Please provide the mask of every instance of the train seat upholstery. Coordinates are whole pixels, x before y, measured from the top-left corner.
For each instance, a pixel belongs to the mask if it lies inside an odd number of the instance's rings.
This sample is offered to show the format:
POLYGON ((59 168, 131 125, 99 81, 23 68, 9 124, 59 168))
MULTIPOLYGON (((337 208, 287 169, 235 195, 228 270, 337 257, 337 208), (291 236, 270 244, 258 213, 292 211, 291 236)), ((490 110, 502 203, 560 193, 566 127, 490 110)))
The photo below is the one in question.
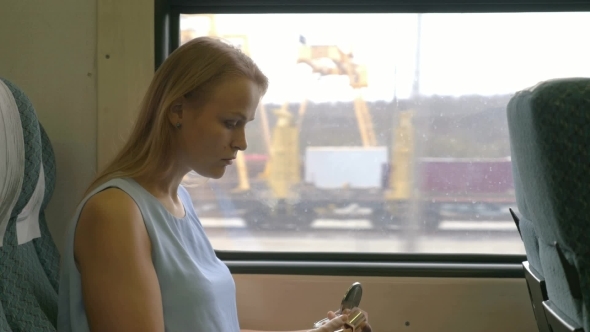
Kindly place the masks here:
MULTIPOLYGON (((542 304, 551 331, 590 331, 590 78, 563 78, 542 82, 533 87, 516 93, 508 104, 507 114, 519 214, 514 213, 513 217, 517 220, 525 246, 528 263, 546 285, 546 296, 542 304)), ((526 278, 531 291, 530 278, 526 278)))
POLYGON ((55 161, 52 146, 44 129, 38 121, 36 113, 29 99, 18 87, 8 80, 0 78, 0 162, 0 250, 0 331, 55 331, 57 319, 59 254, 46 223, 44 211, 52 195, 56 176, 55 161))

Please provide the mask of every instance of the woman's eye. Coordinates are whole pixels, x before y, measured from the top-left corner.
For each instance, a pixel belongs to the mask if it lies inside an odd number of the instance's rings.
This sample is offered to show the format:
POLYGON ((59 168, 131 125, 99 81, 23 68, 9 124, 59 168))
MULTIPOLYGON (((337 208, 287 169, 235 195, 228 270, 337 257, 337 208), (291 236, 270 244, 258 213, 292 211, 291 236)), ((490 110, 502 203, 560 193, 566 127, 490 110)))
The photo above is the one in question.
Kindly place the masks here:
POLYGON ((226 121, 226 123, 225 123, 228 128, 232 128, 236 127, 237 123, 236 121, 226 121))

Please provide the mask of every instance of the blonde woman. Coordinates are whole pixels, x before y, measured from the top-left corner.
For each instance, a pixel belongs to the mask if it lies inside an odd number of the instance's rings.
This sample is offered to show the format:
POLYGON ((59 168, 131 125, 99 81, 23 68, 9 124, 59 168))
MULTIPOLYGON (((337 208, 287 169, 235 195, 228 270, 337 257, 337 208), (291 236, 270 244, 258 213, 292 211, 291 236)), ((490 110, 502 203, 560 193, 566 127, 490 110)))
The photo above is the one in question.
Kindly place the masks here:
MULTIPOLYGON (((268 80, 251 59, 235 48, 216 40, 204 37, 189 41, 171 54, 156 72, 144 99, 130 138, 116 157, 92 182, 79 205, 68 232, 61 270, 58 327, 59 332, 108 331, 175 332, 188 331, 240 332, 237 313, 234 281, 226 265, 218 259, 196 215, 188 192, 179 184, 190 170, 209 178, 219 179, 238 152, 247 149, 245 133, 247 123, 253 120, 258 103, 268 88, 268 80)), ((330 312, 331 321, 314 332, 332 332, 340 328, 347 317, 336 317, 330 312)))

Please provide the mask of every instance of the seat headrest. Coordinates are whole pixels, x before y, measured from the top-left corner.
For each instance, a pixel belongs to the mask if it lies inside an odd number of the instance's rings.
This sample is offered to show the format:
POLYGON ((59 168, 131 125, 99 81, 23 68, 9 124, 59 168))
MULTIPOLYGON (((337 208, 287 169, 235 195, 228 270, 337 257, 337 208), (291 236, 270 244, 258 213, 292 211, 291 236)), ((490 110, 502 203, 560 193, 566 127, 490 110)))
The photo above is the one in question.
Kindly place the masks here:
POLYGON ((580 230, 578 226, 590 213, 590 117, 590 78, 564 78, 542 82, 529 89, 518 92, 508 103, 508 123, 514 157, 523 185, 520 189, 524 192, 531 217, 541 225, 539 229, 547 241, 553 241, 573 245, 571 239, 590 236, 580 230))
MULTIPOLYGON (((0 166, 0 192, 2 196, 0 214, 0 246, 15 241, 20 245, 40 236, 38 216, 47 190, 45 181, 46 177, 42 160, 42 145, 40 125, 31 102, 21 89, 8 80, 0 78, 0 133, 0 155, 5 156, 6 163, 0 166), (17 227, 16 232, 9 232, 10 227, 17 227)), ((54 189, 50 188, 50 192, 54 189)))

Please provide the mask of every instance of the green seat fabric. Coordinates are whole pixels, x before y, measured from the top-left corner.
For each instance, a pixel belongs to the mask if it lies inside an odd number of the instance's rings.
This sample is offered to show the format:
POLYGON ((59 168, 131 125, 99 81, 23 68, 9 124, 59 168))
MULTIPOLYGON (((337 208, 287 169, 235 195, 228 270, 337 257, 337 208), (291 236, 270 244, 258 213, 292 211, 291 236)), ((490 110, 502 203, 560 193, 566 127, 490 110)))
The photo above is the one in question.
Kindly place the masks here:
POLYGON ((507 112, 513 162, 518 173, 518 182, 515 178, 519 212, 529 221, 529 234, 521 232, 531 265, 537 265, 546 282, 548 298, 556 307, 586 331, 590 331, 590 78, 568 78, 545 81, 529 89, 518 92, 508 104, 507 112))
MULTIPOLYGON (((6 92, 6 86, 10 94, 0 96, 14 101, 8 101, 16 104, 22 127, 22 137, 17 137, 24 142, 24 163, 21 168, 22 186, 10 215, 0 248, 0 331, 56 331, 58 288, 59 254, 46 223, 44 210, 50 200, 55 184, 56 173, 54 154, 51 144, 43 128, 38 121, 34 108, 27 96, 15 85, 8 80, 0 78, 2 86, 6 92)), ((13 198, 4 196, 0 204, 6 204, 13 198)), ((8 132, 8 128, 0 128, 0 131, 8 132)), ((0 156, 0 160, 7 160, 6 156, 0 156)))
MULTIPOLYGON (((512 167, 513 177, 517 207, 519 212, 515 212, 519 221, 518 225, 522 240, 523 240, 527 258, 530 265, 538 274, 542 276, 542 271, 539 253, 539 240, 534 226, 531 220, 532 216, 529 210, 522 186, 523 186, 520 176, 517 161, 512 157, 512 167)), ((511 151, 512 156, 514 156, 514 151, 511 151)), ((514 149, 512 145, 510 149, 514 149)))

